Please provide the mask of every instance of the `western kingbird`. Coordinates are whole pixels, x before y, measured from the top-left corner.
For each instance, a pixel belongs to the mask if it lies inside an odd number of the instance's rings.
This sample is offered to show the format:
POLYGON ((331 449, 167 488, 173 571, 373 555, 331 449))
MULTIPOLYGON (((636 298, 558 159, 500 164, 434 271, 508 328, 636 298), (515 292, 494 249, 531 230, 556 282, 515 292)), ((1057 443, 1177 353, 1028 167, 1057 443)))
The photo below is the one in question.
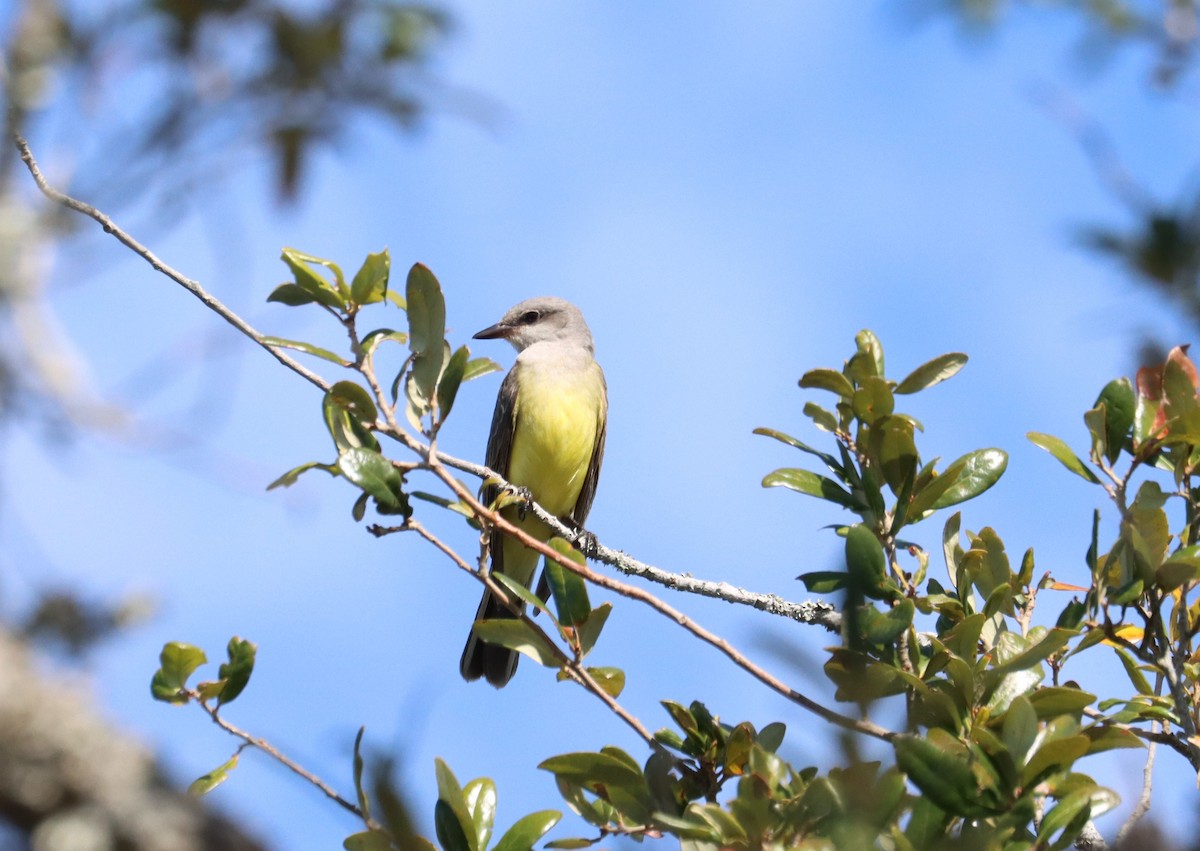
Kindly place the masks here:
MULTIPOLYGON (((606 383, 601 369, 594 357, 593 339, 579 308, 561 298, 537 297, 517 304, 496 324, 473 335, 477 339, 505 339, 519 352, 499 391, 487 446, 486 465, 515 486, 527 488, 535 502, 567 524, 581 529, 594 498, 605 443, 607 408, 606 383)), ((518 652, 479 640, 472 629, 459 665, 463 677, 470 681, 482 677, 499 689, 513 677, 518 662, 518 652)), ((530 588, 540 555, 512 538, 492 530, 490 547, 492 573, 504 573, 530 588)), ((551 529, 531 515, 526 518, 516 505, 501 509, 502 516, 542 542, 551 538, 551 529)), ((475 620, 516 617, 507 607, 485 591, 475 620)), ((496 486, 484 487, 481 500, 488 505, 499 495, 496 486)))

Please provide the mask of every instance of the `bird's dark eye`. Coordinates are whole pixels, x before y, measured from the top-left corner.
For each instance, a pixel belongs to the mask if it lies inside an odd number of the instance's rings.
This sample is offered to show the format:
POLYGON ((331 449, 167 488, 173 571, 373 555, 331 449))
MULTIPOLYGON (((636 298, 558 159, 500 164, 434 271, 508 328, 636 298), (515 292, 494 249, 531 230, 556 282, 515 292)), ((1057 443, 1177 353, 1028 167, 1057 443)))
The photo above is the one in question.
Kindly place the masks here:
POLYGON ((527 311, 521 315, 519 322, 524 325, 530 325, 536 322, 541 317, 538 311, 530 310, 532 311, 527 311))

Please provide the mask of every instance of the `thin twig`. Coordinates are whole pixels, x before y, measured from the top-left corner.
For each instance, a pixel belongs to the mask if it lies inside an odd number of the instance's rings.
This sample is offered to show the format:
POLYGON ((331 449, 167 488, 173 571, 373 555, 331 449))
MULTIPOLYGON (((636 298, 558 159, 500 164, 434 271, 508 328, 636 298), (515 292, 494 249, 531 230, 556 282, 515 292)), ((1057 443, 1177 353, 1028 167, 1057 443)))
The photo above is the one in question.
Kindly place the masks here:
POLYGON ((111 218, 93 206, 72 197, 50 185, 42 173, 24 137, 18 132, 14 132, 13 137, 21 157, 41 192, 54 202, 87 216, 99 223, 105 231, 145 260, 154 269, 182 286, 231 325, 264 348, 281 363, 322 390, 329 390, 329 383, 277 348, 264 341, 264 336, 197 283, 162 261, 150 250, 117 225, 111 218))
POLYGON ((199 693, 194 690, 188 690, 187 694, 201 707, 220 728, 243 741, 246 745, 254 747, 268 755, 317 788, 332 800, 364 822, 368 828, 378 830, 383 829, 365 814, 357 805, 344 798, 322 779, 293 761, 268 742, 251 734, 232 724, 221 717, 217 709, 201 699, 199 693))
POLYGON ((1116 838, 1117 847, 1123 847, 1125 838, 1139 820, 1145 816, 1151 805, 1152 781, 1157 743, 1151 740, 1147 748, 1147 756, 1143 771, 1143 785, 1138 801, 1125 822, 1118 831, 1116 838))
POLYGON ((429 467, 479 517, 494 525, 529 548, 542 554, 594 584, 645 604, 720 651, 746 671, 773 690, 827 721, 841 727, 888 741, 895 737, 895 733, 877 725, 834 712, 788 685, 752 661, 726 640, 701 626, 681 612, 644 590, 598 573, 558 552, 509 521, 501 514, 485 507, 439 463, 439 457, 429 456, 429 467))

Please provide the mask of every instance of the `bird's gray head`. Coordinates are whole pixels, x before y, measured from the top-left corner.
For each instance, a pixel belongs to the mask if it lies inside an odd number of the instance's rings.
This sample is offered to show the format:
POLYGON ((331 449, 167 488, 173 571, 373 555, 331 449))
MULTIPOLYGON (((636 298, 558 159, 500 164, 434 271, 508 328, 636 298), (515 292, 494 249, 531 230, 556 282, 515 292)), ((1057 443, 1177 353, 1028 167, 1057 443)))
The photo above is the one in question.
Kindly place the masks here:
POLYGON ((576 306, 563 299, 555 297, 535 297, 521 302, 507 311, 499 322, 475 334, 474 339, 505 339, 519 352, 538 342, 568 342, 582 346, 592 353, 593 349, 592 337, 581 312, 576 306))

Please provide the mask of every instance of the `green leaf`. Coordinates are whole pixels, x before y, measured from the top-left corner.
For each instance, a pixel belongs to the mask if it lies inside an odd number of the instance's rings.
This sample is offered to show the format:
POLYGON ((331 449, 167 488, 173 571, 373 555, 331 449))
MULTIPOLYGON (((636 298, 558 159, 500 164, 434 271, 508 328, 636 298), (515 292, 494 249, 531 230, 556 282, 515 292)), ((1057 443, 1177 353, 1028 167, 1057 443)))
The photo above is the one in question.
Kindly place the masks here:
POLYGON ((436 803, 434 813, 435 832, 443 851, 475 851, 464 826, 449 803, 443 799, 439 798, 436 803))
POLYGON ((346 305, 345 300, 349 293, 339 268, 330 261, 308 255, 289 248, 284 248, 280 257, 292 271, 296 285, 313 297, 315 301, 338 311, 344 310, 346 305), (312 269, 310 263, 324 266, 335 272, 335 283, 331 284, 312 269))
POLYGON ((408 517, 411 513, 407 498, 403 491, 403 479, 400 473, 390 461, 377 452, 362 448, 352 448, 341 451, 338 460, 338 468, 345 478, 375 499, 378 511, 383 514, 402 514, 408 517))
POLYGON ((900 497, 912 487, 916 474, 918 459, 914 438, 913 423, 902 416, 886 416, 874 423, 871 429, 871 448, 879 463, 885 481, 896 496, 900 497))
POLYGON ((225 683, 218 697, 218 705, 223 705, 231 702, 238 697, 247 685, 255 665, 256 653, 256 644, 235 636, 230 639, 227 648, 228 661, 220 665, 218 675, 225 683))
POLYGON ((347 368, 353 364, 339 355, 326 349, 305 342, 291 340, 273 336, 263 336, 260 341, 266 345, 278 348, 285 348, 298 350, 323 359, 347 368))
POLYGON ((846 536, 845 553, 847 567, 854 588, 867 596, 877 599, 884 599, 889 589, 887 563, 883 547, 874 532, 862 524, 855 524, 849 528, 846 536))
POLYGON ((482 777, 471 780, 463 790, 464 800, 474 828, 476 838, 475 847, 479 849, 487 849, 493 830, 497 799, 496 785, 490 778, 482 777))
POLYGON ((894 399, 890 384, 884 378, 874 375, 863 377, 861 385, 855 392, 851 400, 851 405, 855 415, 863 422, 870 425, 883 417, 890 416, 894 410, 894 399))
POLYGON ((239 755, 235 753, 231 758, 221 765, 198 778, 189 785, 187 792, 189 796, 197 798, 202 797, 227 780, 230 772, 238 766, 239 755))
POLYGON ((1050 849, 1066 849, 1086 824, 1091 816, 1091 789, 1084 788, 1074 791, 1058 802, 1050 811, 1045 814, 1038 828, 1039 847, 1050 849), (1050 839, 1061 831, 1062 835, 1058 841, 1051 843, 1050 839))
POLYGON ((911 626, 915 612, 913 600, 903 599, 893 608, 880 612, 870 605, 859 607, 857 622, 862 638, 873 645, 888 645, 894 642, 911 626))
POLYGON ((831 471, 838 475, 843 475, 844 471, 838 460, 829 454, 815 449, 795 438, 774 429, 760 427, 755 429, 752 433, 770 437, 821 459, 831 471))
POLYGON ((1069 470, 1092 484, 1099 484, 1100 480, 1092 471, 1070 448, 1063 440, 1052 435, 1036 432, 1027 432, 1027 438, 1037 446, 1047 451, 1069 470))
POLYGON ((334 476, 340 475, 336 466, 320 462, 307 462, 288 471, 279 477, 266 487, 267 491, 280 487, 289 487, 297 481, 300 475, 311 469, 321 469, 334 476))
POLYGON ((370 332, 361 339, 360 348, 365 354, 372 354, 384 342, 394 342, 403 345, 407 345, 408 337, 406 333, 387 328, 381 328, 370 332))
POLYGON ((757 744, 770 752, 775 753, 782 744, 786 733, 786 725, 781 722, 772 722, 763 727, 758 733, 756 738, 757 744))
POLYGON ((560 851, 575 851, 575 849, 580 849, 587 848, 601 841, 600 837, 592 839, 578 838, 567 838, 546 843, 542 848, 549 849, 560 849, 560 851))
POLYGON ((379 452, 380 444, 367 426, 375 422, 378 415, 376 407, 369 393, 357 383, 350 381, 341 381, 333 385, 325 394, 322 404, 323 417, 334 444, 340 450, 351 448, 364 448, 379 452))
POLYGON ((552 810, 544 810, 527 815, 516 822, 500 839, 492 851, 530 851, 538 840, 556 824, 561 820, 562 816, 560 812, 552 810))
POLYGON ((826 368, 821 368, 807 371, 799 380, 799 386, 804 389, 823 389, 834 393, 848 400, 854 394, 854 388, 849 379, 840 372, 826 368))
POLYGON ((469 381, 491 373, 502 371, 502 367, 497 363, 486 357, 478 357, 468 361, 464 370, 462 381, 469 381))
POLYGON ((1114 649, 1120 660, 1132 685, 1139 694, 1150 696, 1154 695, 1155 691, 1145 677, 1137 662, 1129 651, 1122 647, 1115 647, 1114 649))
POLYGON ((612 604, 607 602, 591 610, 584 622, 577 627, 577 636, 582 652, 585 656, 591 651, 598 639, 612 609, 612 604))
POLYGON ((1054 686, 1050 686, 1037 689, 1027 696, 1039 720, 1047 720, 1062 715, 1080 715, 1085 708, 1095 702, 1097 696, 1077 688, 1054 686))
POLYGON ((765 476, 762 482, 763 487, 781 486, 803 494, 815 496, 855 511, 864 511, 867 507, 832 480, 806 470, 795 468, 781 468, 765 476))
POLYGON ((552 757, 540 762, 538 767, 570 782, 590 787, 596 785, 608 786, 624 789, 633 795, 646 790, 645 778, 638 766, 610 753, 598 752, 576 752, 552 757))
POLYGON ((1156 584, 1165 591, 1172 591, 1186 584, 1200 580, 1200 552, 1200 547, 1187 547, 1186 552, 1182 550, 1173 554, 1157 569, 1156 578, 1156 584))
POLYGON ((930 483, 914 494, 908 513, 911 522, 918 521, 925 512, 945 508, 973 498, 983 493, 995 484, 1003 474, 1007 465, 1008 456, 1003 450, 991 448, 977 450, 961 457, 948 466, 942 474, 932 479, 930 483))
POLYGON ((360 726, 354 742, 353 753, 353 779, 358 805, 365 819, 370 819, 370 807, 367 793, 363 785, 363 774, 365 765, 361 750, 362 741, 365 733, 365 726, 360 726))
POLYGON ((438 805, 435 809, 435 826, 439 840, 447 851, 484 851, 479 848, 463 790, 448 765, 441 758, 435 758, 435 773, 438 791, 438 805))
POLYGON ((408 274, 406 290, 407 309, 409 324, 409 347, 414 356, 412 373, 418 395, 425 400, 433 400, 438 379, 441 375, 445 351, 445 305, 440 286, 436 278, 428 268, 418 263, 413 266, 408 274))
POLYGON ((898 395, 905 395, 915 393, 933 386, 954 376, 968 362, 968 355, 955 352, 941 355, 919 366, 901 381, 893 392, 898 395))
POLYGON ((504 573, 492 572, 490 577, 503 586, 506 591, 510 592, 518 599, 529 605, 538 611, 544 612, 554 619, 545 601, 514 577, 504 573))
POLYGON ((315 302, 316 298, 303 288, 293 283, 283 283, 276 287, 268 296, 267 302, 280 303, 289 306, 299 306, 315 302))
POLYGON ((612 697, 619 697, 625 687, 626 677, 623 670, 613 667, 587 667, 587 671, 601 688, 612 697))
POLYGON ((517 651, 535 660, 538 664, 551 668, 559 668, 562 664, 559 655, 546 639, 529 624, 521 620, 509 619, 476 620, 474 628, 475 634, 483 641, 517 651))
POLYGON ((387 291, 390 269, 390 254, 386 248, 382 252, 368 254, 362 265, 354 277, 350 287, 350 297, 352 302, 358 305, 364 305, 382 302, 387 291))
POLYGON ((979 781, 972 767, 969 750, 942 729, 934 728, 925 737, 908 734, 897 735, 892 741, 899 767, 922 794, 947 813, 958 816, 975 817, 990 815, 996 811, 996 807, 989 806, 980 793, 979 781))
POLYGON ((160 667, 152 679, 151 690, 155 699, 176 704, 187 703, 188 697, 180 692, 186 689, 188 679, 198 666, 208 661, 202 649, 180 642, 170 642, 165 644, 160 654, 160 667))
POLYGON ((844 571, 813 571, 801 575, 796 578, 804 583, 808 592, 821 594, 831 594, 843 590, 848 587, 850 576, 844 571))
POLYGON ((369 830, 353 834, 343 839, 343 848, 347 851, 393 851, 393 846, 387 834, 380 831, 369 830))
MULTIPOLYGON (((544 561, 545 565, 545 574, 549 583, 558 616, 558 622, 564 626, 577 627, 586 621, 591 611, 586 582, 577 574, 565 568, 547 556, 544 561)), ((570 559, 576 564, 585 565, 585 557, 562 538, 554 537, 547 544, 558 553, 570 559)))
POLYGON ((817 428, 832 433, 836 433, 839 429, 839 422, 836 416, 831 412, 812 402, 807 402, 803 408, 803 413, 811 419, 817 428))
POLYGON ((444 422, 452 409, 458 390, 464 378, 465 370, 470 354, 468 347, 464 345, 455 351, 446 365, 437 387, 438 409, 438 423, 444 422))

